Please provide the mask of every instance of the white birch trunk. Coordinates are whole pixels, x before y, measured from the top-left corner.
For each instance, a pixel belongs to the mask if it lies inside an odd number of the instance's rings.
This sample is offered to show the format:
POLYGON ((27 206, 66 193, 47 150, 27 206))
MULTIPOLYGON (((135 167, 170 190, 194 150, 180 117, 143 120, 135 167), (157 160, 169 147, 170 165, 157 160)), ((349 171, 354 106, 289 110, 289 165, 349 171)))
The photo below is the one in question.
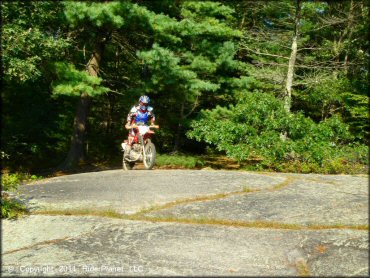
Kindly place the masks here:
POLYGON ((292 89, 294 78, 294 69, 296 61, 297 55, 297 44, 299 36, 299 25, 301 10, 301 5, 300 0, 297 0, 296 4, 296 8, 295 21, 294 31, 291 48, 291 52, 289 60, 288 69, 286 80, 285 92, 284 97, 284 107, 286 111, 290 113, 291 107, 291 101, 292 89))

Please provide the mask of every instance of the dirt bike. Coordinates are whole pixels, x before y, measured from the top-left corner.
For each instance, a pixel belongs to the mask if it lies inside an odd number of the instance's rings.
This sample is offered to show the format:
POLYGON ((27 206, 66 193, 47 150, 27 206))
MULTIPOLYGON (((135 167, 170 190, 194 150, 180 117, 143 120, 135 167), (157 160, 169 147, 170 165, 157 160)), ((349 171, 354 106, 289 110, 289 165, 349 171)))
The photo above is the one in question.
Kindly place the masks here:
POLYGON ((135 135, 131 149, 130 147, 127 140, 126 140, 121 144, 123 153, 123 169, 127 171, 132 169, 136 162, 143 161, 145 169, 150 170, 154 166, 156 157, 156 152, 155 145, 151 141, 150 136, 155 133, 150 128, 160 128, 156 125, 147 126, 149 125, 132 125, 130 128, 136 129, 135 135))

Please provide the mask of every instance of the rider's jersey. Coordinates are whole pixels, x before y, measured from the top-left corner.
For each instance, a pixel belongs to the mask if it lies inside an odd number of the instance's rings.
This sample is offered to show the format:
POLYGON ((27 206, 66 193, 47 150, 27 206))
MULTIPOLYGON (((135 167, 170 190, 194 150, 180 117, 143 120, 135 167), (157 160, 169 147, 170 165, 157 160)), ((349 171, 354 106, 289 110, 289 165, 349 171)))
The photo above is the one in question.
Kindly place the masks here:
POLYGON ((150 106, 148 106, 146 111, 144 112, 143 113, 140 109, 140 106, 133 106, 130 111, 127 117, 127 122, 131 124, 134 122, 137 123, 141 122, 145 124, 150 120, 155 121, 155 116, 153 112, 153 108, 150 106))

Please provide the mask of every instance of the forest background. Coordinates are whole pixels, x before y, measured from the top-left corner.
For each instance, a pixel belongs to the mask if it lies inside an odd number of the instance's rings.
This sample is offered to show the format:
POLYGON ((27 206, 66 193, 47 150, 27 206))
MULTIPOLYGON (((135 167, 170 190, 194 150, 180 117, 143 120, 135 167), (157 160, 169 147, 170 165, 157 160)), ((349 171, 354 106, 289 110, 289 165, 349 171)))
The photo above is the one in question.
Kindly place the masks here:
POLYGON ((18 1, 1 3, 2 109, 1 146, 2 168, 10 172, 24 172, 37 173, 46 169, 75 169, 84 165, 120 165, 122 157, 120 144, 127 135, 124 126, 128 112, 142 94, 149 95, 160 128, 153 139, 159 153, 158 162, 163 164, 192 159, 191 167, 205 166, 205 156, 227 156, 248 170, 330 173, 368 173, 369 117, 368 113, 369 93, 369 2, 364 0, 338 1, 190 1, 180 0, 138 1, 99 1, 91 2, 63 1, 18 1))

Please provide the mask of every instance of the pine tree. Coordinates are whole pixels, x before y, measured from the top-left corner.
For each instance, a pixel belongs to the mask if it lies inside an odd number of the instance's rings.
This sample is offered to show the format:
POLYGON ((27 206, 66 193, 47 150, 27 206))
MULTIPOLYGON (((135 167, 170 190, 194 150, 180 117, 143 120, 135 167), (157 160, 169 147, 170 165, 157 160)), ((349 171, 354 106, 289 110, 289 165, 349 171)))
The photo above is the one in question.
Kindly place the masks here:
POLYGON ((1 150, 4 155, 3 166, 16 170, 23 169, 34 169, 40 167, 50 167, 53 163, 57 163, 65 142, 64 133, 69 128, 64 122, 70 115, 63 111, 69 107, 69 102, 63 99, 57 100, 51 99, 50 84, 54 77, 52 69, 54 62, 64 59, 66 53, 70 49, 71 41, 68 37, 63 14, 63 5, 60 1, 56 3, 36 1, 19 2, 4 1, 0 3, 2 20, 1 30, 2 62, 3 66, 1 96, 2 104, 1 115, 2 121, 1 144, 1 150), (63 117, 57 114, 62 111, 63 117))
MULTIPOLYGON (((159 94, 158 99, 164 100, 164 104, 159 106, 161 110, 167 110, 168 119, 165 125, 175 131, 173 151, 178 151, 180 144, 180 140, 184 133, 183 127, 190 115, 200 106, 205 106, 219 102, 226 101, 232 97, 230 79, 240 76, 240 64, 235 60, 237 39, 242 35, 238 30, 233 29, 233 10, 223 4, 211 2, 183 1, 180 5, 179 21, 174 20, 168 21, 168 24, 161 24, 163 31, 168 37, 156 37, 152 50, 139 52, 139 57, 144 60, 151 73, 150 83, 146 83, 148 91, 154 90, 159 94)), ((151 22, 154 26, 158 24, 155 20, 151 22)))
MULTIPOLYGON (((124 22, 120 14, 122 9, 120 3, 116 2, 106 3, 65 2, 65 13, 67 20, 72 28, 82 28, 92 37, 88 41, 91 48, 91 55, 85 67, 88 76, 80 73, 72 66, 58 66, 59 74, 69 85, 59 84, 55 89, 55 93, 61 93, 73 95, 80 94, 74 121, 74 131, 72 136, 70 149, 66 159, 61 166, 61 168, 70 168, 75 166, 84 160, 84 145, 87 115, 89 108, 91 96, 108 91, 108 88, 99 88, 100 81, 97 77, 99 73, 105 46, 110 36, 111 29, 122 26, 124 22)), ((84 35, 83 31, 78 35, 84 35)))

